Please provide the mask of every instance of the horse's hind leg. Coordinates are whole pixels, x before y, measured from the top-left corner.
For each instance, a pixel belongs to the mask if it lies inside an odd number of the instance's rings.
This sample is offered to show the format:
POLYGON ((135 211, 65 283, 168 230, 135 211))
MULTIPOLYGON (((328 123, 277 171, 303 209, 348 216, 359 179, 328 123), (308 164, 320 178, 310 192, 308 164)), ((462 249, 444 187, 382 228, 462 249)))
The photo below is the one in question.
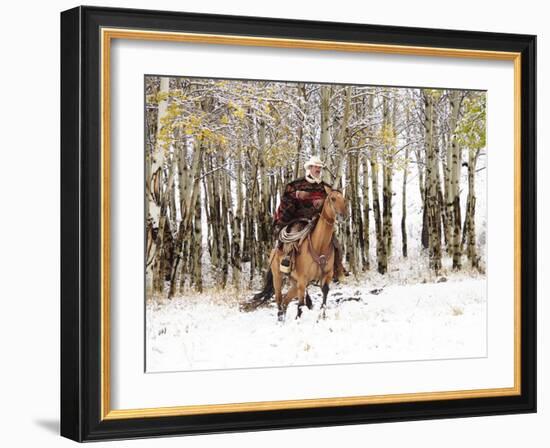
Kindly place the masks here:
POLYGON ((275 255, 272 260, 270 268, 273 274, 273 282, 275 294, 276 303, 279 311, 279 316, 281 312, 282 303, 283 299, 282 294, 282 286, 283 280, 282 275, 278 268, 279 264, 279 257, 275 255))
POLYGON ((305 302, 305 285, 301 284, 298 284, 297 288, 298 304, 297 314, 296 319, 300 318, 302 314, 302 307, 304 306, 305 302))
POLYGON ((314 307, 313 306, 312 300, 309 294, 306 289, 305 303, 309 310, 310 310, 314 307))
POLYGON ((301 297, 298 302, 297 312, 296 319, 300 318, 302 314, 302 308, 304 305, 304 301, 301 297))
POLYGON ((285 317, 287 308, 290 301, 296 297, 297 297, 297 291, 298 291, 296 286, 292 286, 287 292, 284 296, 281 301, 281 305, 278 308, 278 319, 279 321, 283 321, 285 317))

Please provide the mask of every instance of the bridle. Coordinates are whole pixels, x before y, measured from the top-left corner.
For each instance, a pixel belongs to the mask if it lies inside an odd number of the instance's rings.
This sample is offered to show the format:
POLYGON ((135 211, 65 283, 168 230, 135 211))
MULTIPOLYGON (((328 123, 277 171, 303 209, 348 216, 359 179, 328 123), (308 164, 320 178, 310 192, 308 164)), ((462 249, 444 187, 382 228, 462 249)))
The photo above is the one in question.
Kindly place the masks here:
POLYGON ((330 194, 328 194, 325 200, 326 201, 328 201, 333 213, 334 213, 335 218, 334 218, 331 220, 324 216, 323 212, 321 211, 320 217, 328 223, 328 224, 332 225, 336 222, 336 218, 338 214, 334 206, 332 199, 330 198, 330 194))

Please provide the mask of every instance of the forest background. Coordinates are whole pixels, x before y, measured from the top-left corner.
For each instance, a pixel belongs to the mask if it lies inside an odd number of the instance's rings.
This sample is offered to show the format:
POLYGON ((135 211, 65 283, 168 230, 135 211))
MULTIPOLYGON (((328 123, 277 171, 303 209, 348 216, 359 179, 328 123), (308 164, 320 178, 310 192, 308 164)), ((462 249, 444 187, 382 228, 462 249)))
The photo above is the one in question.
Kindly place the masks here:
POLYGON ((287 182, 304 175, 303 164, 313 154, 326 162, 325 181, 344 191, 349 209, 347 219, 339 225, 337 233, 343 249, 345 263, 356 279, 369 270, 384 275, 413 256, 431 277, 465 269, 483 274, 485 270, 486 210, 485 200, 486 92, 443 89, 400 88, 284 82, 147 76, 145 80, 146 266, 147 297, 159 296, 172 297, 190 290, 198 292, 209 286, 251 289, 261 284, 272 245, 272 217, 287 182))

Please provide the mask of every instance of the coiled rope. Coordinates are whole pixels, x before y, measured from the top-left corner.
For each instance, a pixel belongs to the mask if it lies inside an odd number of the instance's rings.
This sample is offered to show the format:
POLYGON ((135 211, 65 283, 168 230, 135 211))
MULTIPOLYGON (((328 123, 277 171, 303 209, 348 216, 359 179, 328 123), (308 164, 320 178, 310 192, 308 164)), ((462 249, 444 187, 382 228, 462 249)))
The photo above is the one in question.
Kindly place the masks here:
POLYGON ((301 222, 307 222, 306 226, 302 230, 291 232, 286 229, 293 226, 292 225, 296 223, 294 223, 286 226, 282 228, 279 234, 279 240, 283 243, 293 243, 298 241, 302 241, 311 231, 315 224, 315 220, 307 220, 305 219, 301 222))

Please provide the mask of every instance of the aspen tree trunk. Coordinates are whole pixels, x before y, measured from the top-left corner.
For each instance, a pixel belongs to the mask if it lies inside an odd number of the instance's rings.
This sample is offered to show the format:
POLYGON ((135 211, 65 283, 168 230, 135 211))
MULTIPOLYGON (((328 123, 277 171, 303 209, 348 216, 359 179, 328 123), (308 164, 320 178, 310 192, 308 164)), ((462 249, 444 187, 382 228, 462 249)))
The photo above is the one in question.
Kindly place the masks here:
MULTIPOLYGON (((176 195, 176 189, 174 184, 170 191, 169 211, 170 223, 170 229, 177 229, 177 218, 176 195)), ((178 168, 178 146, 179 145, 175 144, 170 163, 170 176, 174 179, 174 183, 176 178, 175 173, 178 168)))
MULTIPOLYGON (((202 185, 204 208, 204 212, 206 220, 206 228, 207 232, 206 245, 208 253, 211 257, 212 251, 212 243, 211 245, 212 237, 212 231, 210 211, 209 189, 206 176, 202 175, 202 185)), ((206 154, 204 157, 206 158, 206 154)))
POLYGON ((340 188, 343 171, 343 166, 345 159, 347 141, 346 141, 347 131, 350 113, 351 97, 351 86, 344 87, 344 107, 343 114, 336 142, 336 161, 334 174, 336 175, 333 184, 334 188, 340 188))
MULTIPOLYGON (((437 220, 438 231, 440 235, 440 239, 444 242, 445 246, 441 248, 442 252, 446 246, 448 241, 447 242, 445 231, 445 222, 446 218, 445 207, 444 193, 442 189, 441 179, 440 162, 440 156, 439 145, 436 138, 435 144, 436 162, 436 174, 437 196, 437 215, 436 222, 437 220)), ((436 129, 436 125, 434 123, 434 129, 436 129)))
POLYGON ((424 189, 423 209, 422 224, 421 238, 422 246, 425 249, 429 249, 429 237, 428 214, 428 209, 426 205, 426 190, 424 189))
POLYGON ((282 177, 283 191, 284 189, 284 185, 285 185, 299 177, 303 177, 303 171, 296 176, 294 176, 294 171, 296 170, 296 166, 294 166, 294 169, 285 169, 284 168, 282 177))
POLYGON ((227 218, 227 252, 226 269, 229 273, 229 267, 232 263, 233 249, 233 224, 235 221, 235 214, 233 208, 233 198, 232 194, 231 177, 228 171, 224 169, 225 187, 224 192, 225 200, 227 207, 226 220, 227 218))
POLYGON ((356 271, 357 273, 362 267, 362 251, 364 247, 364 242, 363 238, 364 234, 363 217, 361 211, 361 205, 360 186, 359 177, 360 155, 354 152, 353 157, 353 191, 354 203, 353 222, 354 240, 355 238, 354 251, 356 271))
MULTIPOLYGON (((347 191, 352 189, 351 186, 353 185, 354 206, 353 206, 355 217, 352 216, 353 231, 356 272, 365 270, 363 265, 365 244, 364 239, 363 215, 361 210, 362 204, 362 186, 359 181, 359 177, 361 168, 361 156, 358 150, 348 151, 352 157, 354 165, 352 173, 353 179, 346 180, 350 187, 346 188, 345 196, 348 197, 347 191)), ((362 117, 363 101, 357 101, 354 108, 352 117, 362 117)), ((349 140, 349 145, 353 146, 353 136, 349 140)), ((357 92, 352 90, 352 96, 356 96, 357 92)))
MULTIPOLYGON (((179 269, 179 293, 182 294, 185 292, 185 288, 186 280, 189 280, 189 284, 191 280, 187 278, 186 274, 188 271, 187 263, 185 262, 189 259, 190 245, 190 240, 185 236, 183 241, 182 248, 182 255, 179 264, 182 267, 179 269)), ((175 293, 175 289, 169 293, 169 297, 173 297, 175 293)), ((185 231, 187 236, 188 229, 184 229, 185 231)), ((176 282, 173 283, 176 284, 176 282)))
MULTIPOLYGON (((167 169, 163 176, 165 179, 167 178, 165 189, 162 195, 160 211, 160 220, 156 242, 157 246, 156 257, 153 270, 153 291, 159 294, 163 293, 167 267, 167 260, 170 255, 168 249, 170 234, 170 223, 168 213, 170 197, 174 182, 174 170, 167 169), (167 172, 171 174, 169 176, 167 172)), ((169 163, 170 158, 165 162, 169 163)))
MULTIPOLYGON (((302 171, 301 160, 300 153, 301 153, 304 136, 304 128, 307 124, 307 102, 305 85, 301 84, 300 88, 304 101, 306 105, 305 110, 303 110, 304 117, 300 122, 299 127, 297 132, 296 145, 296 157, 295 162, 293 168, 293 179, 299 178, 302 171)), ((277 185, 277 191, 280 191, 281 189, 280 185, 277 185)), ((289 174, 292 170, 288 170, 289 174)))
MULTIPOLYGON (((149 209, 149 200, 150 196, 148 183, 151 179, 152 167, 152 161, 154 157, 158 134, 157 130, 158 122, 158 98, 157 101, 157 108, 151 110, 146 113, 146 136, 145 147, 146 151, 145 156, 145 181, 146 199, 145 203, 146 225, 148 225, 149 209)), ((158 95, 160 88, 160 78, 158 78, 158 83, 153 81, 151 93, 153 95, 158 95)))
MULTIPOLYGON (((219 251, 219 240, 220 236, 218 232, 219 213, 218 212, 218 202, 219 198, 216 191, 215 173, 211 174, 213 175, 205 176, 206 180, 209 209, 209 220, 208 225, 210 229, 209 233, 211 250, 210 257, 211 264, 216 274, 219 267, 219 260, 220 256, 219 251)), ((212 155, 208 154, 206 157, 207 162, 206 167, 206 171, 210 171, 212 168, 212 155)))
MULTIPOLYGON (((250 226, 251 213, 250 206, 250 196, 251 194, 249 190, 250 186, 252 183, 251 178, 251 174, 249 169, 244 171, 244 175, 246 190, 245 188, 246 193, 243 204, 244 208, 243 233, 242 254, 242 262, 250 262, 251 256, 251 248, 252 234, 250 226)), ((250 166, 251 160, 247 153, 246 158, 248 161, 248 166, 250 166)), ((243 161, 245 160, 245 156, 243 153, 243 161)))
POLYGON ((257 258, 258 249, 257 248, 258 243, 257 239, 256 224, 254 217, 258 216, 258 203, 260 202, 258 198, 259 194, 258 193, 258 158, 255 159, 250 155, 251 173, 251 186, 248 197, 247 204, 248 209, 247 213, 249 229, 249 238, 248 242, 249 246, 250 262, 250 266, 249 287, 252 288, 254 275, 258 265, 257 258))
MULTIPOLYGON (((228 239, 228 223, 227 214, 228 208, 225 184, 225 173, 221 170, 217 170, 211 175, 213 180, 213 189, 215 197, 217 218, 215 221, 215 239, 217 246, 217 252, 218 256, 217 261, 217 277, 220 284, 225 287, 227 281, 228 271, 229 246, 228 239)), ((221 161, 217 156, 216 161, 216 165, 220 165, 221 161)))
POLYGON ((192 273, 193 283, 195 291, 202 293, 203 289, 202 274, 202 235, 201 212, 201 204, 200 183, 196 189, 197 194, 193 195, 195 207, 194 208, 193 238, 192 251, 192 273))
MULTIPOLYGON (((363 231, 364 237, 363 264, 363 270, 370 270, 370 215, 369 186, 369 160, 366 152, 364 152, 362 156, 363 180, 363 217, 364 227, 363 231)), ((366 107, 365 116, 371 116, 374 106, 374 92, 371 92, 368 96, 366 107)), ((371 129, 365 140, 371 139, 373 133, 371 129)), ((373 191, 373 203, 374 201, 374 189, 373 191)), ((375 232, 378 236, 378 231, 375 232)))
POLYGON ((188 263, 187 271, 189 276, 189 284, 194 286, 195 291, 202 290, 202 278, 199 282, 198 276, 201 269, 202 245, 202 226, 200 226, 201 220, 202 210, 201 206, 202 198, 201 174, 203 169, 205 148, 205 143, 202 141, 196 141, 188 180, 189 184, 187 196, 185 199, 186 208, 184 226, 186 231, 185 238, 185 244, 187 245, 188 255, 186 259, 188 263))
POLYGON ((239 153, 237 153, 235 162, 236 174, 236 179, 235 186, 237 203, 231 217, 232 227, 232 247, 231 258, 233 283, 236 289, 239 290, 241 286, 241 272, 242 274, 241 257, 242 236, 241 234, 242 212, 243 203, 242 186, 242 167, 239 153))
MULTIPOLYGON (((179 227, 176 240, 176 246, 170 281, 169 298, 173 298, 176 292, 176 286, 178 283, 178 274, 180 274, 179 266, 182 259, 185 259, 186 247, 185 250, 183 246, 185 231, 184 224, 183 220, 179 222, 179 227)), ((183 291, 185 277, 182 273, 180 283, 180 291, 183 291)))
POLYGON ((185 142, 181 147, 177 161, 178 163, 178 177, 181 220, 179 224, 178 232, 174 250, 174 260, 170 277, 170 282, 169 297, 171 298, 175 295, 179 277, 180 292, 183 291, 185 280, 186 267, 188 258, 186 251, 189 247, 190 241, 190 232, 192 219, 195 208, 195 202, 200 190, 200 174, 201 168, 200 163, 202 159, 203 150, 203 146, 201 142, 195 141, 193 149, 192 161, 190 167, 187 163, 187 145, 185 142))
POLYGON ((479 269, 479 258, 477 254, 476 243, 475 216, 476 199, 475 190, 475 171, 478 153, 480 152, 473 149, 469 149, 468 168, 468 192, 466 224, 465 226, 467 234, 466 239, 467 244, 466 253, 472 268, 479 269))
MULTIPOLYGON (((217 190, 216 173, 213 173, 207 177, 206 175, 207 181, 208 200, 210 208, 210 219, 209 224, 211 228, 210 233, 211 251, 210 255, 211 263, 217 273, 219 273, 221 254, 221 241, 222 236, 219 231, 219 223, 221 218, 220 213, 220 208, 219 204, 220 198, 217 190)), ((213 167, 212 160, 212 155, 208 155, 207 158, 208 161, 207 170, 211 171, 213 167)))
MULTIPOLYGON (((161 268, 161 272, 163 287, 165 282, 170 280, 170 276, 174 258, 174 242, 172 229, 177 227, 177 222, 172 225, 172 216, 176 214, 175 201, 173 205, 172 200, 175 199, 176 181, 176 170, 172 164, 176 165, 174 155, 173 153, 172 156, 168 160, 169 165, 165 173, 165 177, 168 179, 168 183, 166 187, 166 205, 163 242, 162 242, 163 264, 161 268)), ((171 152, 174 153, 175 149, 171 152)))
MULTIPOLYGON (((265 243, 263 239, 265 233, 264 230, 264 222, 266 206, 265 197, 265 189, 267 186, 265 176, 265 169, 262 151, 263 147, 258 150, 257 158, 256 181, 256 199, 253 203, 253 213, 255 229, 255 236, 256 240, 254 244, 255 250, 255 255, 254 259, 256 272, 261 275, 261 271, 265 265, 264 262, 264 251, 265 243)), ((260 125, 259 134, 261 139, 261 128, 264 126, 260 125)), ((264 145, 263 141, 260 145, 264 145)))
POLYGON ((431 93, 424 91, 425 111, 425 121, 426 167, 426 194, 425 205, 427 217, 429 240, 429 254, 430 266, 438 275, 441 268, 441 245, 440 226, 438 208, 438 195, 437 174, 438 164, 435 145, 435 123, 433 98, 431 93))
POLYGON ((171 195, 171 191, 173 187, 175 170, 169 170, 170 176, 167 181, 166 191, 162 194, 160 213, 160 219, 157 238, 157 259, 155 262, 153 272, 153 287, 154 291, 160 294, 163 292, 165 279, 166 260, 165 245, 164 245, 167 228, 169 224, 167 213, 169 199, 171 195))
MULTIPOLYGON (((450 220, 452 219, 449 213, 449 208, 446 202, 447 193, 445 189, 446 187, 446 181, 444 177, 443 184, 438 185, 439 210, 440 212, 440 223, 442 227, 442 238, 444 245, 441 250, 447 252, 447 254, 451 255, 451 225, 450 220)), ((441 169, 437 169, 440 174, 441 170, 445 170, 445 164, 442 164, 441 169)))
MULTIPOLYGON (((405 157, 403 172, 402 200, 402 216, 401 223, 402 245, 402 254, 405 259, 408 255, 407 232, 406 224, 407 212, 407 179, 408 175, 409 155, 409 145, 405 149, 405 157)), ((409 118, 407 112, 407 123, 409 118)))
MULTIPOLYGON (((231 255, 231 249, 229 235, 229 231, 231 224, 229 218, 229 214, 232 209, 231 193, 229 181, 229 177, 225 170, 218 171, 220 179, 219 184, 221 189, 220 193, 222 200, 222 212, 221 229, 223 236, 223 245, 222 270, 222 285, 225 287, 227 283, 229 262, 231 255)), ((220 164, 224 161, 220 158, 219 162, 220 164)))
POLYGON ((360 234, 358 231, 358 227, 360 216, 359 216, 357 192, 356 159, 356 155, 348 152, 347 174, 347 178, 349 182, 349 186, 346 192, 346 196, 349 207, 348 219, 346 223, 348 227, 346 249, 347 258, 351 272, 356 276, 358 271, 358 264, 357 249, 359 245, 357 239, 360 234))
MULTIPOLYGON (((278 204, 279 198, 279 192, 283 191, 284 187, 283 182, 284 172, 288 170, 293 172, 293 168, 289 168, 285 169, 281 168, 277 171, 277 173, 275 177, 276 179, 274 183, 273 196, 273 210, 275 210, 278 204)), ((292 177, 296 178, 299 176, 295 175, 292 177)))
MULTIPOLYGON (((166 115, 168 104, 168 99, 163 99, 158 103, 157 128, 157 134, 155 147, 152 155, 151 162, 150 178, 147 179, 147 200, 148 208, 147 225, 146 282, 146 290, 149 294, 153 291, 154 279, 154 268, 158 258, 158 241, 161 210, 162 191, 163 179, 162 179, 165 155, 165 149, 159 137, 161 133, 163 125, 163 119, 166 115)), ((169 78, 163 76, 160 80, 159 94, 167 94, 169 91, 169 78)))
POLYGON ((406 105, 405 112, 405 117, 407 125, 406 137, 407 141, 405 151, 403 173, 402 202, 402 218, 401 223, 402 245, 402 254, 404 258, 408 258, 408 239, 406 222, 407 216, 407 186, 409 166, 409 160, 410 146, 412 142, 410 127, 410 107, 406 105))
POLYGON ((454 91, 450 94, 451 110, 450 126, 451 132, 450 143, 451 165, 450 169, 449 192, 447 203, 450 206, 451 238, 450 244, 453 261, 453 269, 461 269, 462 265, 461 261, 462 257, 461 238, 461 225, 462 221, 461 217, 460 198, 460 179, 462 160, 460 147, 456 137, 456 130, 458 122, 461 100, 459 92, 454 91))
MULTIPOLYGON (((348 265, 351 271, 353 272, 352 247, 353 246, 352 239, 352 227, 350 219, 346 219, 343 225, 343 230, 344 236, 339 239, 342 245, 343 251, 343 258, 348 265)), ((349 217, 351 214, 351 204, 348 200, 347 204, 347 213, 349 217)))
MULTIPOLYGON (((393 161, 391 143, 384 141, 383 168, 383 190, 382 233, 383 246, 384 246, 379 263, 381 264, 380 270, 386 273, 388 268, 388 260, 391 254, 392 219, 391 211, 392 203, 392 167, 393 161)), ((384 136, 389 138, 390 128, 389 108, 388 106, 387 91, 383 91, 383 130, 384 136)))
POLYGON ((440 168, 439 159, 439 146, 436 133, 437 125, 437 114, 434 108, 433 123, 432 127, 433 133, 433 138, 432 142, 434 151, 435 159, 434 172, 435 170, 435 179, 436 197, 434 215, 434 234, 435 238, 434 245, 434 251, 436 259, 440 261, 436 262, 437 267, 436 271, 437 275, 442 265, 441 258, 442 260, 442 242, 444 238, 442 228, 443 224, 442 219, 442 208, 444 208, 443 200, 443 196, 441 188, 440 168))
POLYGON ((446 246, 446 251, 452 258, 452 253, 451 242, 452 238, 451 234, 452 230, 452 204, 449 203, 450 191, 451 172, 452 158, 450 144, 450 137, 447 138, 447 132, 442 132, 441 139, 442 137, 442 147, 445 152, 444 156, 441 157, 441 171, 443 174, 443 188, 441 200, 441 209, 443 224, 443 232, 446 246))
POLYGON ((380 274, 386 274, 386 266, 383 262, 385 247, 382 234, 380 209, 378 179, 379 175, 378 172, 378 163, 376 158, 376 154, 372 153, 371 156, 371 179, 372 185, 373 207, 373 211, 375 224, 375 228, 377 244, 376 248, 377 258, 377 269, 380 274))
MULTIPOLYGON (((277 205, 277 196, 280 189, 280 181, 279 170, 274 169, 271 173, 269 177, 269 181, 268 214, 265 218, 266 222, 267 240, 266 238, 267 250, 266 255, 268 258, 271 250, 272 219, 272 217, 277 205)), ((292 167, 289 163, 286 170, 292 173, 292 167)))
POLYGON ((269 180, 265 159, 265 152, 267 151, 266 128, 265 122, 262 119, 259 124, 258 136, 259 146, 259 152, 258 159, 261 193, 261 200, 259 206, 258 223, 258 242, 257 246, 258 250, 257 265, 259 270, 266 266, 270 248, 270 219, 271 215, 270 200, 271 197, 269 180))
MULTIPOLYGON (((293 177, 296 179, 302 176, 299 175, 303 172, 303 166, 300 157, 298 152, 294 167, 294 173, 293 177)), ((279 189, 280 192, 283 187, 285 186, 283 186, 279 189)))
POLYGON ((416 159, 416 163, 418 171, 419 185, 420 194, 422 206, 422 217, 421 240, 422 247, 425 249, 429 249, 429 242, 427 220, 427 210, 425 202, 426 192, 426 188, 425 173, 426 169, 425 150, 424 153, 419 149, 415 150, 416 159))
POLYGON ((444 234, 446 245, 446 251, 449 256, 453 257, 452 236, 452 227, 453 219, 452 202, 450 202, 450 197, 452 193, 451 188, 451 176, 449 160, 452 157, 451 152, 451 148, 447 145, 443 145, 446 149, 446 161, 443 166, 444 178, 443 200, 442 209, 444 230, 444 234))
POLYGON ((320 149, 320 153, 319 155, 322 160, 326 160, 328 156, 330 147, 330 108, 331 90, 331 86, 323 85, 320 88, 320 102, 321 124, 320 149))
POLYGON ((383 169, 382 206, 383 204, 382 213, 382 241, 383 249, 381 253, 381 257, 379 262, 381 265, 381 269, 378 269, 385 273, 387 272, 388 266, 389 253, 391 249, 390 234, 392 231, 390 212, 391 204, 391 194, 388 190, 390 189, 390 177, 389 172, 391 168, 384 164, 383 169))
POLYGON ((362 261, 363 271, 370 270, 370 257, 369 253, 370 249, 370 220, 369 213, 370 209, 369 196, 369 185, 368 160, 366 154, 363 154, 362 160, 363 176, 363 236, 364 246, 362 252, 362 261))
POLYGON ((391 135, 392 139, 388 154, 388 199, 389 208, 388 213, 389 230, 388 231, 388 239, 387 243, 388 247, 387 253, 390 260, 393 252, 393 206, 392 202, 394 193, 393 190, 393 180, 397 138, 396 134, 397 120, 397 107, 398 109, 397 93, 394 91, 392 102, 392 109, 390 122, 391 124, 391 135))

